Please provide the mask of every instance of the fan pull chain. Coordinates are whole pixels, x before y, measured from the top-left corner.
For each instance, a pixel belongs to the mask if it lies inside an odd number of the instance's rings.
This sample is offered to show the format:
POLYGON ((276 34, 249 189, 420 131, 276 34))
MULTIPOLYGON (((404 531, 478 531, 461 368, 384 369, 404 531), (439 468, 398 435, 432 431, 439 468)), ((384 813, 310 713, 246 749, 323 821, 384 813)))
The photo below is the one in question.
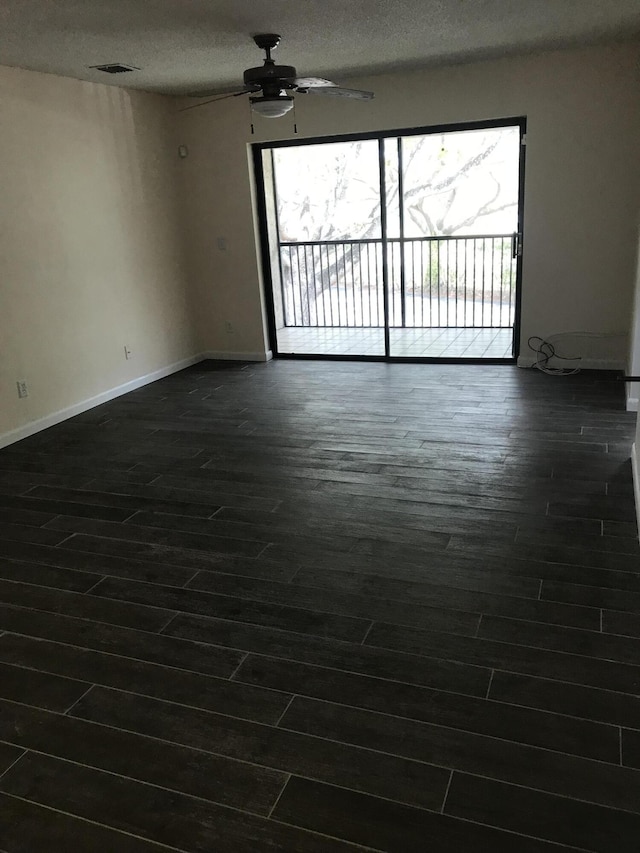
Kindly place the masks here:
POLYGON ((252 112, 251 103, 250 99, 247 99, 247 103, 249 108, 249 115, 250 121, 251 135, 255 135, 254 125, 252 119, 252 112))

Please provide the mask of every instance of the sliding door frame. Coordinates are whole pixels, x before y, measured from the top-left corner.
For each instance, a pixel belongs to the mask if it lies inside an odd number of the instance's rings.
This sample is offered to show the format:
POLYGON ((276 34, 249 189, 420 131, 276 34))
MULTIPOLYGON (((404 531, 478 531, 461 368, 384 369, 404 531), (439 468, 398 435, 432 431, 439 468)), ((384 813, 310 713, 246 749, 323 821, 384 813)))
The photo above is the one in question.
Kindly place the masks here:
POLYGON ((526 115, 488 120, 453 123, 379 131, 272 141, 251 144, 255 183, 261 263, 270 346, 273 357, 285 359, 424 363, 511 364, 516 363, 519 351, 521 319, 522 259, 523 252, 525 171, 527 120, 526 115), (384 163, 384 139, 397 137, 401 149, 401 137, 479 130, 488 130, 502 127, 518 127, 520 140, 519 155, 515 312, 514 320, 512 357, 503 359, 485 358, 410 357, 394 356, 390 353, 388 274, 388 253, 385 168, 384 163), (263 166, 263 152, 283 148, 368 140, 378 140, 380 188, 383 289, 385 355, 352 355, 280 353, 277 346, 277 332, 267 217, 265 177, 263 166))

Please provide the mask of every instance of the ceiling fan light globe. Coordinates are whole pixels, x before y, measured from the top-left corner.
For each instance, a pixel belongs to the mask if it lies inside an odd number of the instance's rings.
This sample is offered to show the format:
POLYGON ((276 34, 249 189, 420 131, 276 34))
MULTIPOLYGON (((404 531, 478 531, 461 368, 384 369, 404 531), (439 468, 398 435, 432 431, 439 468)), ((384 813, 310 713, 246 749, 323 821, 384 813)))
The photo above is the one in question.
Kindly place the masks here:
POLYGON ((283 116, 289 112, 294 106, 294 100, 291 96, 282 95, 274 97, 267 97, 251 98, 251 107, 253 111, 266 118, 278 118, 283 116))

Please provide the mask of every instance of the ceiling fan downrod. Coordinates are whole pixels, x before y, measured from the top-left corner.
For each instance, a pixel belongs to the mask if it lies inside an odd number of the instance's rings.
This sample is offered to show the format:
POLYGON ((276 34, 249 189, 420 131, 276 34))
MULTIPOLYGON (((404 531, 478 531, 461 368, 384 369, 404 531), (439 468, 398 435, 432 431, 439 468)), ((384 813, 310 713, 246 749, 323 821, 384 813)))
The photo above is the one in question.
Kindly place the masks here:
POLYGON ((278 34, 268 33, 266 34, 256 34, 253 38, 256 45, 262 50, 266 51, 266 62, 273 62, 271 55, 271 51, 275 49, 279 44, 282 37, 278 34))

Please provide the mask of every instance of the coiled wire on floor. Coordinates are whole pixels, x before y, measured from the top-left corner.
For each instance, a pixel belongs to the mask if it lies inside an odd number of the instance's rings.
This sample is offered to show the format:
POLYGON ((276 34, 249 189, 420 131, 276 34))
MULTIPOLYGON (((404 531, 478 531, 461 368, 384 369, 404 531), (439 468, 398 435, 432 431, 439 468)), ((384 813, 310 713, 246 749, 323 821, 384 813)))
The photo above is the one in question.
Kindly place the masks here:
POLYGON ((562 376, 573 375, 579 373, 581 369, 579 365, 572 368, 555 368, 549 366, 549 361, 553 358, 569 361, 580 361, 582 357, 567 357, 558 355, 553 344, 545 340, 538 336, 531 336, 528 340, 528 347, 536 353, 536 362, 531 366, 549 375, 562 376))

